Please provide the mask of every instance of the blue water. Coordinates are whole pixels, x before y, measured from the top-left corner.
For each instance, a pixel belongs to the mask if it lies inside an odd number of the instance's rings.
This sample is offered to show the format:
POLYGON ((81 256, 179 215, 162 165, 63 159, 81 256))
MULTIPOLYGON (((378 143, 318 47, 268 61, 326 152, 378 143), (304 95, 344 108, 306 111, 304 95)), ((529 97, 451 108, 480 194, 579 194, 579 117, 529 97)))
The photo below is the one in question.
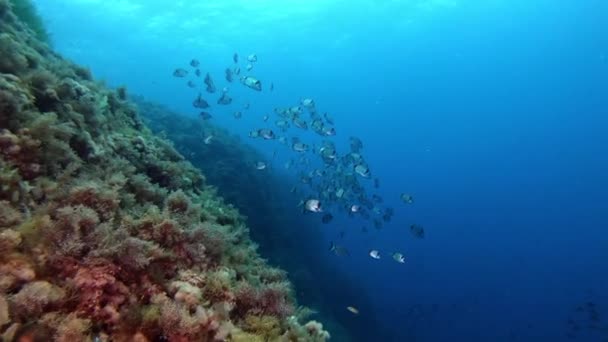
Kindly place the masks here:
MULTIPOLYGON (((347 259, 327 253, 327 261, 351 276, 373 301, 373 314, 396 341, 605 341, 608 334, 608 1, 600 0, 468 0, 356 1, 274 0, 173 1, 147 0, 37 0, 58 52, 89 68, 112 86, 120 85, 190 116, 197 115, 191 106, 192 92, 170 74, 195 56, 219 81, 235 50, 243 57, 254 51, 259 57, 254 74, 275 84, 275 91, 257 94, 233 84, 230 92, 241 105, 245 97, 259 116, 235 122, 228 111, 215 113, 214 122, 244 136, 274 107, 294 105, 303 97, 313 97, 319 109, 330 113, 336 120, 338 146, 345 148, 351 134, 363 139, 365 156, 382 187, 377 191, 396 212, 393 221, 378 232, 369 224, 338 217, 325 231, 328 245, 342 229, 349 232, 342 243, 352 251, 347 259), (588 322, 576 314, 576 306, 593 300, 601 316, 598 329, 588 329, 588 322), (424 225, 427 234, 424 240, 414 240, 407 230, 413 222, 424 225), (408 257, 405 266, 392 262, 388 254, 400 250, 408 257), (567 318, 580 320, 581 329, 570 339, 567 318), (398 200, 401 192, 414 194, 415 204, 407 207, 398 200), (366 253, 372 247, 385 252, 385 259, 373 260, 366 253), (370 225, 369 234, 357 234, 362 224, 370 225)), ((270 156, 277 144, 250 142, 270 156)))

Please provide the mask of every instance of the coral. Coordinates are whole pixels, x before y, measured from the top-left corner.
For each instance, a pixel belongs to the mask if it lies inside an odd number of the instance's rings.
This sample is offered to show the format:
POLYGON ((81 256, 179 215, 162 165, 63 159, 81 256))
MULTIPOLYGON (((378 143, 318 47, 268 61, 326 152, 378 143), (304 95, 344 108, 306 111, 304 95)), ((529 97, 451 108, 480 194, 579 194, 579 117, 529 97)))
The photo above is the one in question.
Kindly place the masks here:
POLYGON ((294 309, 290 293, 291 291, 289 283, 273 283, 259 287, 255 287, 248 283, 241 282, 237 287, 235 292, 236 298, 236 305, 237 311, 240 316, 252 315, 270 315, 281 318, 285 318, 293 313, 294 309))
POLYGON ((79 267, 75 275, 70 281, 74 289, 79 295, 77 308, 77 312, 99 322, 104 322, 108 324, 117 324, 120 319, 119 307, 125 302, 129 294, 129 288, 115 277, 119 271, 116 266, 102 260, 97 261, 92 261, 90 266, 86 267, 84 265, 79 267))
POLYGON ((7 256, 2 254, 2 263, 0 263, 0 292, 4 292, 15 289, 21 284, 32 281, 36 278, 36 273, 33 268, 31 263, 26 260, 21 256, 16 254, 14 254, 7 256))
POLYGON ((16 313, 29 319, 36 317, 40 315, 47 310, 57 307, 65 298, 65 292, 60 288, 46 281, 35 281, 25 285, 18 293, 11 298, 16 313))
POLYGON ((189 341, 203 338, 205 341, 209 336, 213 336, 220 326, 220 322, 215 317, 213 311, 205 309, 198 305, 194 311, 188 310, 186 306, 167 300, 161 305, 159 323, 164 333, 170 341, 189 341))
POLYGON ((17 224, 21 222, 22 218, 21 213, 17 210, 7 201, 3 200, 4 201, 0 201, 0 227, 9 227, 17 224))
POLYGON ((2 327, 8 323, 10 322, 10 318, 8 302, 4 296, 0 295, 0 327, 2 327))
POLYGON ((21 244, 22 240, 22 236, 19 232, 9 229, 0 232, 0 254, 7 255, 13 251, 17 247, 21 244))
POLYGON ((266 315, 262 316, 249 315, 245 317, 244 322, 245 326, 244 327, 245 330, 259 336, 263 336, 265 340, 274 340, 279 337, 282 333, 282 328, 279 319, 276 317, 266 315))
POLYGON ((75 314, 72 313, 64 318, 58 325, 54 337, 55 341, 60 342, 64 342, 81 341, 90 340, 89 331, 91 327, 91 320, 78 318, 75 314))
POLYGON ((96 184, 91 183, 88 184, 72 188, 69 194, 63 204, 66 205, 82 205, 94 210, 102 221, 106 221, 113 217, 119 204, 118 194, 114 191, 110 189, 105 189, 96 185, 96 184))
POLYGON ((182 303, 191 308, 196 307, 200 302, 202 298, 202 293, 201 289, 187 282, 179 281, 175 281, 170 284, 170 291, 174 293, 174 298, 176 302, 182 303))
POLYGON ((304 326, 300 325, 296 318, 293 316, 287 320, 288 324, 288 330, 278 341, 298 341, 302 340, 316 342, 322 342, 330 339, 330 335, 327 331, 323 330, 323 326, 321 323, 314 321, 307 322, 304 326))

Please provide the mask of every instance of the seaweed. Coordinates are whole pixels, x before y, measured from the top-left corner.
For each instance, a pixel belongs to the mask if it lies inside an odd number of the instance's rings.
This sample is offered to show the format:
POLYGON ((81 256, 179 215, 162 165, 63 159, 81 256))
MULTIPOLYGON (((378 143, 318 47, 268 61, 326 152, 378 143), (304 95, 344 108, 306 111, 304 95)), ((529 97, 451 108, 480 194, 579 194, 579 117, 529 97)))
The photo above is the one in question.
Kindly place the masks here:
POLYGON ((8 0, 12 8, 12 12, 33 31, 36 38, 41 41, 46 43, 50 43, 50 35, 46 29, 42 19, 38 12, 36 7, 31 0, 8 0))

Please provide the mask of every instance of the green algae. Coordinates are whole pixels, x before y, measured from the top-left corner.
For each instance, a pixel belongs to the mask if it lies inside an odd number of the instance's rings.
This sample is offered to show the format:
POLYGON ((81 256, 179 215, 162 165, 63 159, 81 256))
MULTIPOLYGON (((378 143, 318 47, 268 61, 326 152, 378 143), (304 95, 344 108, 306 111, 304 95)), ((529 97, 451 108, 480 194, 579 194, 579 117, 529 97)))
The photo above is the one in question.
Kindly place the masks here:
POLYGON ((8 0, 12 8, 12 12, 33 31, 37 39, 46 43, 50 43, 50 35, 46 29, 42 19, 38 12, 36 7, 31 0, 8 0))

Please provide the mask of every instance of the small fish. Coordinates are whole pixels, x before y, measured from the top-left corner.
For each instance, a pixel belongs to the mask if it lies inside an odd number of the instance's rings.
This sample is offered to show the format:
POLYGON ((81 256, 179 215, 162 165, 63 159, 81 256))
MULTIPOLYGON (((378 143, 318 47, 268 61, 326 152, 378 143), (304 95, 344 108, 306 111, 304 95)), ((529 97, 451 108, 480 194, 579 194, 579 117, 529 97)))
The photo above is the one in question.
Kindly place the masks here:
POLYGON ((412 235, 416 238, 420 239, 424 238, 425 234, 424 229, 421 225, 413 224, 410 227, 410 231, 412 235))
POLYGON ((313 99, 307 98, 303 99, 302 98, 301 103, 302 105, 307 108, 313 108, 315 107, 315 103, 313 99))
POLYGON ((200 69, 196 69, 195 72, 196 77, 200 77, 201 76, 201 72, 200 69))
POLYGON ((191 80, 187 82, 187 86, 190 88, 195 88, 197 87, 196 83, 192 80, 191 80))
POLYGON ((270 140, 275 139, 275 135, 273 131, 269 129, 259 129, 258 132, 259 136, 266 140, 270 140))
POLYGON ((234 118, 236 119, 240 119, 242 117, 242 113, 239 111, 235 111, 233 114, 234 118))
POLYGON ((374 180, 374 186, 376 189, 379 188, 379 180, 380 179, 376 178, 374 180))
POLYGON ((280 129, 284 131, 288 129, 289 127, 289 122, 286 120, 279 120, 275 121, 276 126, 280 128, 280 129))
POLYGON ((175 69, 174 73, 173 71, 173 76, 176 77, 182 78, 188 75, 188 71, 182 68, 177 68, 179 69, 175 69))
POLYGON ((206 121, 207 120, 211 119, 212 117, 213 116, 209 113, 205 111, 201 111, 199 114, 199 115, 202 119, 206 121))
POLYGON ((204 82, 207 86, 206 89, 206 91, 210 93, 214 93, 216 90, 216 88, 212 79, 209 73, 207 73, 205 77, 204 82))
POLYGON ((415 201, 414 200, 413 196, 405 193, 402 193, 400 196, 401 200, 405 203, 407 204, 411 204, 415 201))
POLYGON ((274 85, 275 84, 271 83, 269 89, 271 92, 274 90, 274 85))
POLYGON ((300 142, 294 142, 292 145, 292 150, 296 152, 302 153, 308 151, 308 145, 304 143, 300 142))
POLYGON ((207 136, 204 140, 204 144, 209 145, 214 137, 213 135, 211 135, 207 136))
POLYGON ((225 71, 225 77, 228 82, 233 82, 233 73, 231 69, 230 68, 226 68, 225 71))
POLYGON ((240 67, 236 67, 233 71, 234 74, 236 75, 240 75, 241 69, 240 71, 240 67))
POLYGON ((196 59, 192 59, 190 63, 191 66, 195 68, 197 68, 200 64, 200 62, 196 59))
POLYGON ((399 263, 405 263, 405 259, 404 255, 398 252, 394 252, 396 253, 393 253, 392 258, 399 263))
POLYGON ((233 55, 233 61, 235 64, 238 63, 239 58, 238 53, 235 52, 233 55))
POLYGON ((327 123, 331 125, 334 125, 334 121, 333 118, 332 118, 327 114, 329 113, 324 113, 323 116, 327 123))
POLYGON ((338 256, 349 256, 350 254, 347 248, 343 247, 344 246, 337 245, 332 242, 331 241, 330 248, 330 252, 331 252, 338 256))
POLYGON ((356 308, 352 306, 348 306, 346 309, 350 312, 356 315, 360 314, 359 313, 359 310, 356 308))
POLYGON ((308 125, 307 125, 306 121, 303 120, 299 118, 294 118, 293 122, 296 127, 303 129, 308 129, 308 125))
POLYGON ((228 94, 224 92, 221 97, 217 100, 217 103, 221 105, 227 105, 231 103, 232 103, 232 99, 228 94))
POLYGON ((265 170, 267 168, 267 164, 266 163, 262 161, 259 161, 255 163, 255 168, 258 170, 265 170))
POLYGON ((371 256, 372 258, 377 260, 380 259, 380 255, 378 250, 375 250, 373 249, 369 251, 370 258, 371 256))
POLYGON ((263 117, 263 121, 266 122, 268 121, 269 117, 268 115, 264 115, 263 117))
POLYGON ((244 109, 246 110, 250 108, 250 103, 248 102, 246 102, 243 106, 244 109))
POLYGON ((361 140, 359 138, 355 137, 350 137, 350 142, 351 152, 355 153, 359 153, 362 148, 363 148, 363 144, 361 140))
POLYGON ((196 108, 199 108, 204 109, 209 107, 209 104, 203 99, 201 94, 199 93, 197 97, 193 102, 193 106, 196 108))
POLYGON ((258 59, 256 54, 254 53, 247 56, 247 61, 251 62, 252 63, 258 62, 257 61, 258 59))
POLYGON ((247 71, 251 71, 253 69, 253 65, 251 64, 247 64, 246 69, 247 71))
POLYGON ((324 214, 321 220, 323 224, 327 224, 331 222, 333 219, 333 215, 329 213, 325 213, 327 214, 324 214))
POLYGON ((262 86, 261 82, 257 79, 251 76, 247 76, 245 77, 241 77, 241 82, 246 86, 252 89, 257 91, 261 91, 262 90, 262 86))
POLYGON ((308 211, 316 213, 322 212, 322 209, 320 201, 316 199, 310 199, 305 202, 305 209, 308 211))
POLYGON ((259 136, 259 130, 253 130, 255 131, 250 131, 249 133, 249 137, 254 138, 258 138, 259 136))
POLYGON ((352 213, 356 213, 359 212, 360 208, 360 206, 355 204, 353 204, 352 206, 351 204, 350 210, 352 213))
POLYGON ((335 128, 326 126, 323 126, 322 130, 321 131, 321 135, 328 136, 334 136, 336 135, 336 131, 335 128))
POLYGON ((371 177, 371 173, 367 165, 363 164, 357 164, 355 167, 354 171, 362 177, 366 178, 370 178, 371 177))

